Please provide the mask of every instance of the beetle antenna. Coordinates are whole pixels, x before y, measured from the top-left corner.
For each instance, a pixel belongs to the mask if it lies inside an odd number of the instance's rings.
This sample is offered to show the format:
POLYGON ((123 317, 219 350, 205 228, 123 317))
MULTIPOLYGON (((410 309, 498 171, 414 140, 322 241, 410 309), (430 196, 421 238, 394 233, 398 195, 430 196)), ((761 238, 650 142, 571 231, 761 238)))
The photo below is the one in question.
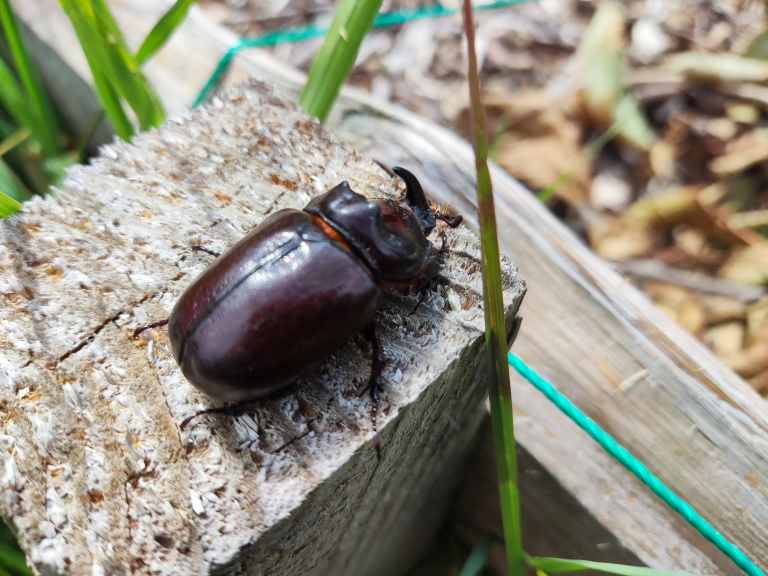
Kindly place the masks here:
POLYGON ((423 228, 425 235, 429 234, 435 226, 435 215, 431 207, 431 203, 427 199, 421 185, 416 177, 409 171, 401 167, 392 167, 393 172, 403 179, 406 185, 406 203, 417 217, 423 228))

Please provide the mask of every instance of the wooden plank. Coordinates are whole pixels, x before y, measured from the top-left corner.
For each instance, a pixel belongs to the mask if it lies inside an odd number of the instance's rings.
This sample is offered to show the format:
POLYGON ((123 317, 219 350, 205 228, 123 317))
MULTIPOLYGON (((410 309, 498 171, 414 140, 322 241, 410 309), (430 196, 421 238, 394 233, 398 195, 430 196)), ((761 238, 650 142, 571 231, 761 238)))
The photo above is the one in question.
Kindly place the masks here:
MULTIPOLYGON (((243 415, 199 418, 182 431, 180 422, 204 408, 222 405, 189 386, 173 359, 165 328, 131 338, 134 327, 167 316, 182 290, 210 263, 210 256, 193 256, 191 247, 202 243, 222 252, 272 212, 301 207, 345 178, 353 189, 370 197, 395 196, 395 181, 372 161, 361 157, 264 84, 255 83, 233 91, 215 105, 126 142, 112 144, 88 166, 73 168, 56 198, 35 199, 0 224, 0 319, 0 464, 0 515, 10 519, 32 564, 39 573, 205 574, 215 572, 389 575, 403 573, 423 554, 439 524, 484 411, 485 379, 481 268, 477 237, 464 228, 449 231, 451 247, 443 256, 439 276, 421 292, 382 295, 377 323, 385 364, 382 373, 385 386, 378 418, 383 448, 381 460, 373 452, 369 397, 364 391, 371 365, 353 341, 282 394, 253 404, 243 415)), ((510 331, 525 288, 509 262, 503 264, 506 323, 510 331)))
MULTIPOLYGON (((524 308, 525 322, 515 350, 604 427, 764 569, 768 569, 768 425, 768 407, 760 397, 691 336, 667 318, 607 264, 590 252, 522 187, 497 167, 492 172, 496 190, 502 249, 516 261, 531 287, 524 308)), ((516 407, 529 418, 519 428, 519 442, 636 556, 650 566, 735 574, 733 566, 616 466, 600 457, 600 451, 549 408, 543 399, 516 379, 516 407)), ((360 91, 345 89, 328 125, 355 147, 385 163, 417 166, 431 194, 452 204, 468 216, 474 213, 472 156, 468 146, 450 132, 389 103, 374 101, 360 91)), ((147 71, 162 93, 168 85, 166 104, 172 112, 192 101, 223 53, 237 41, 236 36, 208 21, 195 9, 182 28, 147 71)), ((300 74, 255 49, 236 57, 228 81, 235 82, 252 75, 272 82, 293 94, 303 82, 300 74)), ((138 41, 161 11, 157 2, 114 3, 117 17, 138 41)), ((54 43, 58 36, 45 34, 44 21, 55 30, 52 0, 37 0, 24 18, 54 43)))

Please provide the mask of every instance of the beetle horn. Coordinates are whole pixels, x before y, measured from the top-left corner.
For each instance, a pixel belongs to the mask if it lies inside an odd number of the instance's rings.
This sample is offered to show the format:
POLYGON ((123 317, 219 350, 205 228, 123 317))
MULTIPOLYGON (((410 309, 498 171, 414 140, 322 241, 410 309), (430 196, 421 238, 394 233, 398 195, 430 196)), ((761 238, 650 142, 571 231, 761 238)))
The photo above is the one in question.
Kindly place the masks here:
POLYGON ((393 167, 392 171, 405 181, 406 187, 406 202, 419 220, 424 230, 425 235, 429 234, 435 226, 436 219, 430 203, 425 196, 423 189, 416 177, 409 171, 401 167, 393 167))

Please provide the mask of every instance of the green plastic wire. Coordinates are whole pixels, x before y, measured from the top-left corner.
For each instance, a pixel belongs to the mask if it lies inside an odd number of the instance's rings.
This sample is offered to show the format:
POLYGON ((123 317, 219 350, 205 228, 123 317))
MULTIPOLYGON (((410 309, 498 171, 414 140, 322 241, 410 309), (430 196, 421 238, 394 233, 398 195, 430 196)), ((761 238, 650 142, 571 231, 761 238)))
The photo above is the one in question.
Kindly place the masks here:
POLYGON ((711 542, 736 564, 740 568, 750 576, 765 576, 762 570, 758 567, 738 548, 723 537, 686 502, 679 497, 667 487, 639 461, 609 435, 594 421, 584 414, 565 397, 514 354, 509 351, 508 356, 509 364, 522 376, 541 392, 567 416, 586 432, 608 452, 647 486, 672 509, 677 512, 704 537, 711 542))
MULTIPOLYGON (((293 42, 324 35, 327 31, 327 26, 308 25, 295 27, 283 30, 274 30, 252 38, 244 37, 223 55, 208 81, 199 94, 193 105, 195 107, 205 100, 213 87, 217 85, 232 59, 241 49, 271 45, 283 42, 293 42)), ((437 17, 459 12, 461 8, 446 8, 439 4, 435 4, 411 9, 396 10, 380 14, 375 18, 373 27, 381 27, 403 23, 427 17, 437 17)), ((524 3, 532 0, 499 0, 499 1, 475 5, 474 9, 489 9, 524 3)))

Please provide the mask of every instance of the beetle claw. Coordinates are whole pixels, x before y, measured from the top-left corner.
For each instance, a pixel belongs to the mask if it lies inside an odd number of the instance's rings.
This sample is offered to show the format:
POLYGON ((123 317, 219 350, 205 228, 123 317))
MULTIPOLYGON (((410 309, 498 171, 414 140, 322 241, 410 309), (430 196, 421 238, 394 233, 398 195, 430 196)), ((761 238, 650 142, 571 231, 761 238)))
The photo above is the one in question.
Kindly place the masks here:
POLYGON ((141 333, 149 329, 154 328, 161 327, 167 325, 170 319, 165 319, 150 324, 138 327, 134 330, 133 337, 134 338, 138 337, 141 333))
POLYGON ((244 414, 247 410, 250 404, 249 402, 244 402, 242 403, 226 406, 210 408, 199 411, 183 420, 179 426, 180 430, 183 430, 191 421, 199 416, 207 414, 223 414, 233 416, 238 416, 244 414))
POLYGON ((220 253, 216 252, 201 245, 196 245, 192 246, 192 251, 203 252, 204 252, 215 257, 221 256, 220 255, 220 253))

